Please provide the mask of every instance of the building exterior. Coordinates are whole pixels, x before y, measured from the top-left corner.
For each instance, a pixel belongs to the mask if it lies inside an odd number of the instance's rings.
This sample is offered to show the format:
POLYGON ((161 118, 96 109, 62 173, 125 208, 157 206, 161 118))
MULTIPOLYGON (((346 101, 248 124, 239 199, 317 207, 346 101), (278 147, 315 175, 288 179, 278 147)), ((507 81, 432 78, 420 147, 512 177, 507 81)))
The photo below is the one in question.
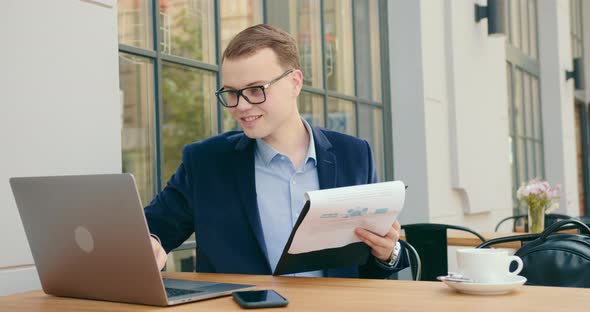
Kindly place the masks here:
MULTIPOLYGON (((382 180, 403 180, 409 186, 401 223, 428 222, 457 224, 489 232, 501 218, 524 212, 515 199, 515 189, 529 178, 540 177, 563 186, 559 212, 574 216, 590 214, 589 155, 589 82, 583 81, 580 90, 574 90, 574 81, 566 79, 566 72, 573 68, 573 58, 587 59, 590 26, 583 23, 584 16, 590 16, 590 4, 579 0, 509 0, 506 6, 507 34, 488 37, 487 19, 475 22, 475 4, 486 5, 486 0, 172 0, 68 1, 58 2, 9 0, 0 13, 0 34, 12 47, 0 49, 0 89, 8 98, 0 107, 3 152, 0 164, 0 179, 6 181, 12 176, 131 172, 136 176, 142 199, 146 204, 163 185, 178 166, 183 145, 236 127, 229 115, 216 102, 214 92, 220 85, 219 57, 230 39, 241 29, 259 23, 270 23, 291 32, 298 42, 305 82, 299 105, 301 114, 313 125, 322 126, 366 139, 372 145, 382 180)), ((8 183, 0 184, 0 231, 0 295, 41 287, 8 183)), ((194 242, 188 241, 170 259, 168 270, 191 270, 194 266, 194 242)), ((588 61, 581 72, 590 73, 588 61)))

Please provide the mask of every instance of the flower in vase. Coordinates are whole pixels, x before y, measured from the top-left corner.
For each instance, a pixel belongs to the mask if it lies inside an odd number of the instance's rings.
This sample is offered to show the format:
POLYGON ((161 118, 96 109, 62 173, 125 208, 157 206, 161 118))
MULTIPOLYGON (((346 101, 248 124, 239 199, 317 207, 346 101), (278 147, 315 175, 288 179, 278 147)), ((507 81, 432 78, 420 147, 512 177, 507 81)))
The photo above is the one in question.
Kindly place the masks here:
POLYGON ((530 221, 529 228, 531 232, 535 233, 542 232, 544 225, 544 215, 551 212, 559 207, 559 202, 558 204, 560 185, 558 184, 552 186, 546 181, 536 178, 535 178, 522 185, 517 192, 517 197, 519 201, 526 203, 529 209, 529 219, 530 221))

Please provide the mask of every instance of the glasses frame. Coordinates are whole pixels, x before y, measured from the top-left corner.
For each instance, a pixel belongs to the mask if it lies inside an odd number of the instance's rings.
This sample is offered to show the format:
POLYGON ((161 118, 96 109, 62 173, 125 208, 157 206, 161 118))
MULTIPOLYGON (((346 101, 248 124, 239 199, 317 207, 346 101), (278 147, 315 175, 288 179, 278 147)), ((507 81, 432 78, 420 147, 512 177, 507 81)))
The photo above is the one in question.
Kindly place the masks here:
POLYGON ((269 88, 273 84, 293 72, 296 69, 289 69, 279 76, 280 77, 275 78, 263 85, 251 86, 237 90, 224 90, 224 87, 223 87, 215 92, 215 96, 217 97, 219 103, 226 108, 230 108, 237 107, 239 104, 240 97, 244 98, 244 100, 253 105, 265 103, 266 99, 266 94, 265 90, 269 88), (263 100, 258 102, 254 102, 249 99, 243 92, 251 89, 261 89, 263 96, 263 100), (235 94, 237 99, 235 105, 231 105, 223 99, 223 94, 229 94, 231 93, 235 94))

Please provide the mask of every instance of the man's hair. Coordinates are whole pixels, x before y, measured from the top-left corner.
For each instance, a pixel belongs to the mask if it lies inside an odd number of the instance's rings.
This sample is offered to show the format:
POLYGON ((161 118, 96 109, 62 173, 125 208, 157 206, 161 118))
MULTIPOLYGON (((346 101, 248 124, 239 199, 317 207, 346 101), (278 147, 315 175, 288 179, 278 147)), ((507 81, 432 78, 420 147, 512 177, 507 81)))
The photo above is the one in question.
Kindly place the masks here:
POLYGON ((265 24, 259 24, 247 28, 236 35, 229 43, 222 56, 222 64, 225 59, 234 59, 251 56, 263 49, 268 48, 272 49, 277 56, 279 65, 285 69, 300 69, 299 55, 296 43, 293 37, 288 33, 271 25, 265 24))

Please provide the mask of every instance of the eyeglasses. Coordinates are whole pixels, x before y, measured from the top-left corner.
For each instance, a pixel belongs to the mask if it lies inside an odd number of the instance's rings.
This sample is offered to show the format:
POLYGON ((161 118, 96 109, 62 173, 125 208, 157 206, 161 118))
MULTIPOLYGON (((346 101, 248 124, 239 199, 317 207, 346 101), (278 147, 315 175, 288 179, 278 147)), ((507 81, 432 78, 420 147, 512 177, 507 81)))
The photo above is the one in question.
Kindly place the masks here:
POLYGON ((260 104, 266 101, 266 95, 265 90, 269 88, 273 84, 283 78, 294 71, 294 69, 289 69, 281 75, 265 84, 260 86, 252 86, 248 87, 238 90, 225 90, 222 88, 215 92, 215 94, 219 102, 225 107, 230 108, 237 107, 239 103, 240 96, 244 98, 248 103, 253 104, 260 104))

